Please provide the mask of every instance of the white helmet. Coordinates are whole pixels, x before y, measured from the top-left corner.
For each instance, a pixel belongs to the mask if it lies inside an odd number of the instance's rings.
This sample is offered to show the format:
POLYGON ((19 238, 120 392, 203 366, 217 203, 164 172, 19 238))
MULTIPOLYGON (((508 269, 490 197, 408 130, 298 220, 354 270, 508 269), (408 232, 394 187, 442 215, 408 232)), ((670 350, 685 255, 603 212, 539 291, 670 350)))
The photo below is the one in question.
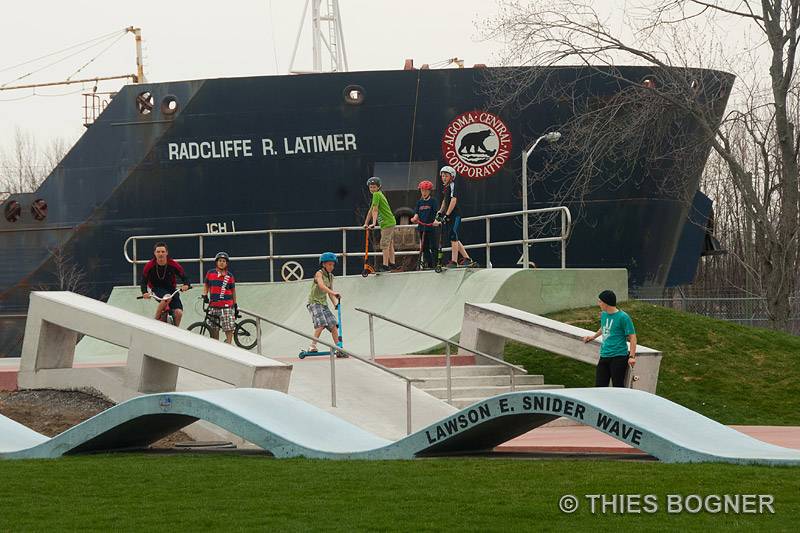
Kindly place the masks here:
POLYGON ((454 178, 456 177, 456 172, 454 168, 448 165, 444 166, 440 169, 439 174, 446 173, 450 174, 451 177, 454 178))

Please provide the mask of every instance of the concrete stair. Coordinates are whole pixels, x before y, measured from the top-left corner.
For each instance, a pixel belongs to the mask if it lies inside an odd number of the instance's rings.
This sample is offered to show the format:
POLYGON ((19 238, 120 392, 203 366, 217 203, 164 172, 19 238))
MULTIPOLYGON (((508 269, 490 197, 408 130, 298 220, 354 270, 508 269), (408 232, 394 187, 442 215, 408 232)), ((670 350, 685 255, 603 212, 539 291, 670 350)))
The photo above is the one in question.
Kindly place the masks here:
MULTIPOLYGON (((452 405, 457 408, 462 408, 491 396, 510 391, 509 369, 502 365, 488 365, 466 364, 451 365, 451 383, 452 405)), ((413 384, 432 396, 446 401, 447 394, 446 368, 444 364, 444 356, 440 356, 431 366, 410 366, 407 358, 401 365, 399 361, 393 365, 395 370, 407 377, 423 379, 426 381, 413 384)), ((543 375, 517 374, 515 378, 515 391, 564 388, 562 385, 545 384, 543 375)), ((431 358, 437 356, 427 356, 424 364, 431 364, 431 358)))

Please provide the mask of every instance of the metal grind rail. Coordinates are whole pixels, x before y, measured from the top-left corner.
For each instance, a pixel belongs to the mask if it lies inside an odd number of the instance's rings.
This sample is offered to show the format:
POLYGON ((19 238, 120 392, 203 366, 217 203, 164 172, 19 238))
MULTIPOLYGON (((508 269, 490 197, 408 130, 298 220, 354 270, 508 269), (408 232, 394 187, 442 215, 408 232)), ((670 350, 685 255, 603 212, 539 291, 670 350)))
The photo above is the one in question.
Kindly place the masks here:
MULTIPOLYGON (((566 268, 566 242, 571 232, 572 218, 569 209, 563 205, 557 207, 522 210, 462 218, 462 224, 483 221, 485 228, 485 239, 483 243, 464 245, 467 250, 485 249, 487 268, 491 268, 491 249, 497 247, 523 245, 523 250, 533 244, 561 242, 561 269, 566 268), (495 242, 491 242, 491 224, 493 220, 520 216, 525 219, 531 215, 543 215, 550 213, 560 213, 560 235, 551 237, 526 238, 495 242)), ((213 258, 205 257, 204 238, 232 238, 243 236, 265 235, 268 239, 266 255, 242 256, 232 257, 237 261, 265 261, 269 263, 269 282, 275 282, 275 261, 318 258, 319 253, 297 254, 280 254, 275 252, 275 236, 283 234, 296 234, 341 233, 341 249, 335 253, 341 257, 363 257, 365 252, 348 250, 348 232, 358 232, 362 234, 358 241, 363 246, 363 226, 350 226, 346 227, 331 227, 253 230, 224 233, 196 233, 130 236, 124 243, 123 252, 125 259, 132 265, 133 285, 138 285, 137 265, 144 264, 151 258, 149 252, 146 259, 140 259, 138 241, 195 238, 198 244, 198 255, 195 257, 175 259, 182 263, 199 263, 199 280, 205 277, 204 263, 213 263, 213 258), (129 255, 129 245, 132 251, 129 255)), ((396 255, 417 255, 419 250, 396 251, 396 255)), ((343 275, 347 275, 347 261, 342 261, 343 275)), ((416 228, 415 224, 395 226, 399 228, 416 228)), ((380 251, 373 251, 368 254, 373 257, 381 255, 380 251)), ((522 268, 528 268, 529 264, 523 261, 522 268)), ((449 251, 452 247, 444 247, 442 251, 449 251)))
POLYGON ((256 318, 257 332, 257 352, 262 356, 261 325, 261 321, 290 332, 310 340, 316 340, 317 344, 322 344, 330 349, 331 392, 331 406, 336 408, 336 372, 335 367, 336 357, 335 352, 340 352, 401 379, 405 381, 406 385, 406 404, 407 434, 411 433, 412 425, 411 382, 424 382, 424 379, 413 378, 409 378, 405 376, 366 358, 360 356, 321 339, 316 339, 312 336, 258 314, 254 312, 239 308, 240 313, 256 318))
POLYGON ((465 347, 457 343, 426 331, 380 314, 375 312, 360 308, 355 308, 355 310, 368 315, 369 324, 370 346, 370 356, 373 361, 375 357, 374 332, 373 316, 382 320, 438 340, 445 343, 446 351, 446 371, 447 399, 448 403, 452 403, 451 349, 451 345, 473 354, 481 356, 505 366, 509 368, 510 390, 515 392, 515 373, 527 374, 527 370, 485 353, 465 347))

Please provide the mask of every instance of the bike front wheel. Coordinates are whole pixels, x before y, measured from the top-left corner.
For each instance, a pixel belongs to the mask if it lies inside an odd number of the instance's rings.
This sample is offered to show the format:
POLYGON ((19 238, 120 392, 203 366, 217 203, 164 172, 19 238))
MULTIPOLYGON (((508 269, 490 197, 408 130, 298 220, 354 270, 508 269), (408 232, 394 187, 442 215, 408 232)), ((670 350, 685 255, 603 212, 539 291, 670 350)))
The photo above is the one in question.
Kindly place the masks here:
POLYGON ((234 334, 234 340, 237 346, 247 350, 252 349, 257 343, 257 322, 253 319, 246 319, 237 322, 234 334))
POLYGON ((188 331, 196 333, 211 339, 210 330, 205 322, 196 322, 189 326, 188 331))

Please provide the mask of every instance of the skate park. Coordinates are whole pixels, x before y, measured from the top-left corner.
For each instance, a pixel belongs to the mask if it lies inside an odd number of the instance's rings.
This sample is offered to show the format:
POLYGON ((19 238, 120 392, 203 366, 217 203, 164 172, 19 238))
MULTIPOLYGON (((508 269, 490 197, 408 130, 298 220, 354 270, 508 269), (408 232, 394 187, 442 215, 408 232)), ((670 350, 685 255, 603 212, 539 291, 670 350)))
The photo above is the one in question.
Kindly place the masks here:
MULTIPOLYGON (((579 342, 586 330, 541 317, 538 313, 592 304, 601 288, 614 287, 624 296, 627 282, 624 270, 529 270, 491 269, 474 271, 414 272, 362 279, 359 275, 341 278, 345 347, 354 357, 339 360, 323 357, 301 360, 295 355, 306 339, 289 331, 307 329, 307 314, 296 311, 309 282, 242 285, 240 303, 244 312, 264 319, 259 355, 149 319, 151 310, 135 299, 137 288, 119 287, 107 304, 69 293, 33 293, 18 377, 18 388, 96 389, 119 404, 51 439, 3 417, 3 440, 0 445, 4 458, 57 457, 61 455, 142 447, 176 430, 193 428, 197 435, 227 438, 243 447, 257 447, 274 456, 346 459, 394 459, 485 452, 549 423, 586 425, 664 462, 721 462, 774 465, 800 465, 800 451, 772 445, 746 435, 656 395, 661 352, 645 346, 638 349, 643 362, 624 389, 564 389, 554 385, 525 382, 523 373, 501 364, 509 384, 487 386, 488 396, 457 406, 452 395, 460 388, 472 391, 480 387, 446 384, 447 396, 420 387, 399 371, 421 369, 409 366, 416 360, 426 364, 442 357, 423 354, 441 346, 440 340, 408 329, 408 325, 452 341, 451 370, 497 366, 506 339, 531 344, 588 363, 596 362, 596 347, 579 342), (434 299, 420 303, 423 296, 431 293, 429 283, 439 284, 434 299), (361 311, 381 309, 371 316, 361 311), (441 284, 451 292, 443 296, 441 284)), ((192 305, 186 305, 186 325, 192 321, 192 305)), ((452 376, 444 381, 473 379, 452 376)))

